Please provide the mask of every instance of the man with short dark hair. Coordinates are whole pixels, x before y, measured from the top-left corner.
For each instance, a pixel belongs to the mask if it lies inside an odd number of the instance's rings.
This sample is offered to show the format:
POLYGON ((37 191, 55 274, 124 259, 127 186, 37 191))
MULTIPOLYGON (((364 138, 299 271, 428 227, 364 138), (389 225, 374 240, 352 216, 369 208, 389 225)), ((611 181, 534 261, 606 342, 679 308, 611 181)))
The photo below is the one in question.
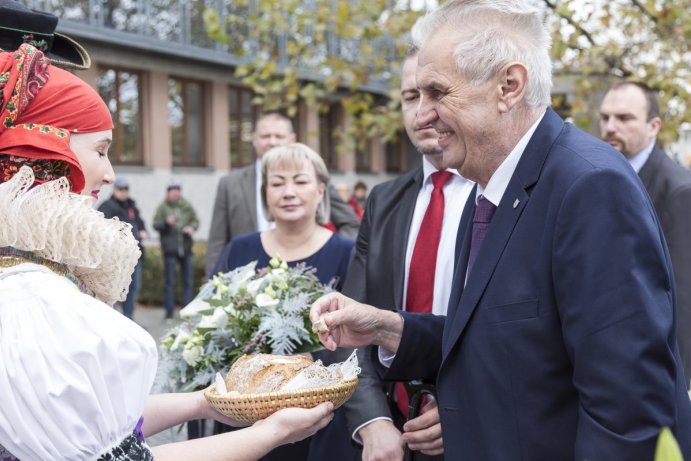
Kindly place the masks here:
POLYGON ((648 192, 655 208, 668 245, 674 271, 678 319, 677 324, 677 333, 687 389, 691 386, 691 173, 675 162, 655 143, 662 123, 656 92, 643 82, 622 82, 612 87, 606 94, 601 104, 600 113, 601 136, 608 143, 623 154, 640 177, 648 192))
POLYGON ((132 275, 132 279, 126 299, 121 303, 123 314, 133 320, 137 297, 141 284, 141 274, 144 256, 144 249, 142 242, 148 238, 148 235, 143 221, 134 200, 130 197, 129 190, 129 184, 124 178, 118 177, 114 183, 111 197, 100 205, 98 209, 103 213, 106 218, 110 218, 117 217, 120 221, 129 223, 132 227, 132 232, 135 238, 139 242, 139 247, 142 253, 132 275))

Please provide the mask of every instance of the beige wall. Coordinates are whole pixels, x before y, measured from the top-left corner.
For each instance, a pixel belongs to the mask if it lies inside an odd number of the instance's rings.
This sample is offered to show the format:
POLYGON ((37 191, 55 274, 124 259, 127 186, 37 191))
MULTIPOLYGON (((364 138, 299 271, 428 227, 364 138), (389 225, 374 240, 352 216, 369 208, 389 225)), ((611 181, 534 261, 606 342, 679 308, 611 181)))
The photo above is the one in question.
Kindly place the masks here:
POLYGON ((230 143, 228 133, 229 110, 228 105, 228 85, 224 82, 219 82, 215 81, 208 85, 206 111, 206 118, 208 130, 206 137, 209 141, 206 146, 206 153, 207 165, 213 169, 225 171, 230 169, 230 143))
POLYGON ((150 71, 142 81, 142 106, 144 165, 159 169, 172 169, 172 158, 171 135, 168 123, 168 112, 167 108, 168 98, 168 74, 158 71, 150 71))

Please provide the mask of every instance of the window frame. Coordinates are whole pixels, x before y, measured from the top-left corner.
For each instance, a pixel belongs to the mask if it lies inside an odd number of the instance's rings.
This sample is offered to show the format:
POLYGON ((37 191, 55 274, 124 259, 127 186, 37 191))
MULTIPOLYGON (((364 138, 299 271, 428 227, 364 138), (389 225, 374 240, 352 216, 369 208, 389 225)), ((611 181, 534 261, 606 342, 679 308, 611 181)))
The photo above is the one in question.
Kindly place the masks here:
MULTIPOLYGON (((107 65, 102 64, 97 66, 97 82, 105 71, 111 71, 115 72, 115 76, 113 92, 116 106, 115 111, 112 115, 113 119, 113 142, 109 153, 109 157, 112 163, 116 165, 127 165, 140 166, 144 164, 143 140, 143 125, 144 113, 142 92, 143 82, 143 72, 141 71, 121 66, 107 65), (137 76, 137 95, 138 117, 136 146, 135 159, 131 160, 123 159, 124 153, 123 154, 125 131, 124 126, 121 122, 120 112, 121 110, 120 89, 122 80, 121 73, 126 73, 137 76)), ((101 89, 97 83, 97 91, 101 89)), ((99 95, 103 96, 99 91, 99 95)))
MULTIPOLYGON (((182 146, 180 162, 176 162, 175 154, 173 150, 174 147, 171 142, 171 163, 173 167, 204 167, 207 163, 206 142, 207 144, 206 121, 207 99, 206 101, 207 87, 206 81, 172 75, 168 75, 168 97, 167 101, 170 101, 170 80, 178 81, 181 85, 180 91, 182 100, 182 138, 181 142, 182 146), (187 112, 188 102, 188 94, 187 87, 191 84, 199 85, 200 94, 199 95, 199 113, 200 119, 199 124, 200 134, 199 136, 201 159, 197 162, 190 161, 189 136, 188 137, 189 125, 189 117, 187 112)), ((173 136, 172 132, 173 128, 169 113, 168 118, 168 124, 171 135, 171 141, 173 141, 173 136)))

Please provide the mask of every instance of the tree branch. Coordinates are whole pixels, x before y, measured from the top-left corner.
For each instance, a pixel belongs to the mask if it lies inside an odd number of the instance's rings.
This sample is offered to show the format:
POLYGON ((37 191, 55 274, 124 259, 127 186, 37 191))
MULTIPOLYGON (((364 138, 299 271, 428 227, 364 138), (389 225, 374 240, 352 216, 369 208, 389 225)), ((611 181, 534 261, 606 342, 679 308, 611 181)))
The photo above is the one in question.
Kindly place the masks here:
POLYGON ((647 9, 639 0, 631 0, 632 4, 639 9, 642 13, 644 15, 650 19, 656 24, 658 19, 655 15, 648 10, 647 9))
POLYGON ((596 44, 591 34, 587 31, 570 16, 564 14, 557 11, 557 7, 556 3, 549 0, 544 0, 544 3, 556 14, 561 18, 565 20, 574 27, 588 40, 591 45, 595 46, 596 44))

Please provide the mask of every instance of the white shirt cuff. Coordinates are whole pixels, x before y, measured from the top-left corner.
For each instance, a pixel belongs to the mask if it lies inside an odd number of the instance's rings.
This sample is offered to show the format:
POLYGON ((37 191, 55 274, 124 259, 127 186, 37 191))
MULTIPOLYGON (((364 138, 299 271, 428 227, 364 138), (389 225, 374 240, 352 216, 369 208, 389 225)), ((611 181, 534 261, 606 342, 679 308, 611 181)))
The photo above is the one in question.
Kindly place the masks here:
POLYGON ((384 367, 389 368, 395 358, 396 354, 380 346, 378 348, 378 357, 380 362, 384 367))
POLYGON ((378 417, 364 423, 356 428, 353 433, 352 435, 352 439, 357 443, 361 445, 363 445, 362 439, 361 438, 358 433, 362 428, 376 421, 381 420, 386 420, 392 422, 394 421, 391 418, 387 417, 378 417))

